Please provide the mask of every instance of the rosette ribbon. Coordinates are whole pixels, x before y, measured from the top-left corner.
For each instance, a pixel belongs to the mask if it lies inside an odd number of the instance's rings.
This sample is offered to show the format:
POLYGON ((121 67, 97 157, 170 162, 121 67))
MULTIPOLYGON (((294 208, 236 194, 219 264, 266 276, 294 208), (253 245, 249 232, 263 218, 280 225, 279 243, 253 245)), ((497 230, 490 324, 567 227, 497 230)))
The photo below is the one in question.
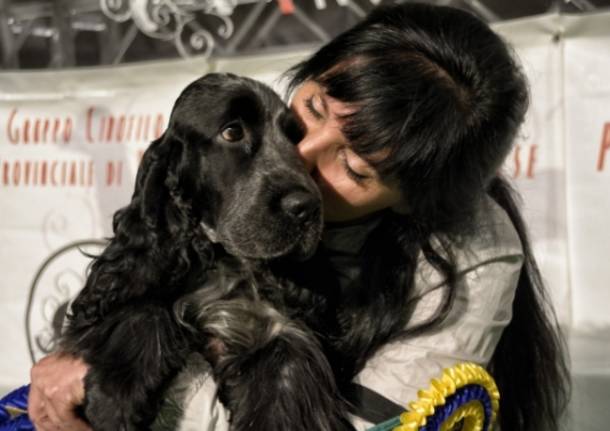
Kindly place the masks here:
POLYGON ((500 395, 494 380, 483 367, 473 363, 463 363, 444 370, 440 378, 432 380, 429 388, 418 392, 418 399, 408 404, 408 410, 399 416, 372 427, 367 431, 451 431, 461 424, 460 431, 491 431, 498 413, 500 395))

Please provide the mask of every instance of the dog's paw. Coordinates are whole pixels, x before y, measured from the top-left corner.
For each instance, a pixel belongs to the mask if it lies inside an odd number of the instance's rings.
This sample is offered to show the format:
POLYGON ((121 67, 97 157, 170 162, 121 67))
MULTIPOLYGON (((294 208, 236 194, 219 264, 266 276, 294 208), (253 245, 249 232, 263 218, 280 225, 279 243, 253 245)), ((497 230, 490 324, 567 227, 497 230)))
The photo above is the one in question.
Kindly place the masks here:
POLYGON ((231 363, 221 362, 214 368, 219 386, 219 398, 231 412, 231 431, 257 430, 280 431, 289 429, 293 431, 342 431, 353 430, 347 419, 347 411, 336 386, 330 365, 322 354, 315 340, 305 333, 289 332, 280 335, 268 343, 261 349, 231 363))
POLYGON ((89 422, 94 431, 131 431, 142 430, 130 422, 132 415, 128 406, 121 402, 117 394, 109 394, 103 391, 100 385, 94 382, 92 377, 89 374, 85 379, 85 388, 86 392, 83 410, 86 418, 89 422))

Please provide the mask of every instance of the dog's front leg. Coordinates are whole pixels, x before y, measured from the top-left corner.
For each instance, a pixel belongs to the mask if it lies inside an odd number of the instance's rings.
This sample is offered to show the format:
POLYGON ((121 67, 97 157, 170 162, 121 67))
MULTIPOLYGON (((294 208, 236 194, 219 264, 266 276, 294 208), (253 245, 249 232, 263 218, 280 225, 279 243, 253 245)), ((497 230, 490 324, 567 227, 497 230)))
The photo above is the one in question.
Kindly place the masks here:
POLYGON ((256 430, 275 431, 291 430, 296 431, 340 431, 353 429, 348 420, 344 401, 340 398, 332 370, 315 337, 306 329, 282 315, 271 306, 263 302, 243 299, 233 299, 206 304, 201 309, 197 321, 200 329, 209 336, 207 355, 213 366, 214 375, 219 388, 219 398, 231 413, 231 430, 236 431, 256 430))
POLYGON ((91 368, 85 379, 85 394, 84 413, 95 431, 117 431, 146 430, 157 413, 162 392, 168 382, 182 366, 188 353, 186 338, 172 316, 171 312, 161 305, 146 304, 127 306, 113 313, 86 334, 77 347, 91 368))
POLYGON ((231 412, 231 431, 267 430, 272 431, 290 430, 295 431, 332 431, 353 430, 347 419, 345 404, 339 396, 330 367, 325 358, 320 352, 318 346, 299 334, 282 334, 257 351, 231 362, 224 362, 215 369, 221 397, 231 412))

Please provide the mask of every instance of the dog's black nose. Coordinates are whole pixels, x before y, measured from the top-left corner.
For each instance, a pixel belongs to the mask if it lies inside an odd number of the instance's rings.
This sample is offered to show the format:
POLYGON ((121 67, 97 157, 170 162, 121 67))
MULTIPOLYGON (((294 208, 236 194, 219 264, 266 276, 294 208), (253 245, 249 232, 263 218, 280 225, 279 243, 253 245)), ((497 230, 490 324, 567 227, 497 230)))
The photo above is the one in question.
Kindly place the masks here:
POLYGON ((291 217, 299 221, 303 221, 310 217, 318 208, 318 202, 315 196, 304 191, 297 191, 286 194, 281 200, 281 207, 284 212, 291 217))

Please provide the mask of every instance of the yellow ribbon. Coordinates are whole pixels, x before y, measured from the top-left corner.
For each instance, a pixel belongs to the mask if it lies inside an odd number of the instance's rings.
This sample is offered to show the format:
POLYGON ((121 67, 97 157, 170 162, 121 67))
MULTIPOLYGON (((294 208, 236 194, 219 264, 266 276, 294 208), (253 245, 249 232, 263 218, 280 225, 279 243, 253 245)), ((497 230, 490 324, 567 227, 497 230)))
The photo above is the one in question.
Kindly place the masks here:
MULTIPOLYGON (((426 418, 434 414, 435 408, 444 405, 446 398, 452 395, 459 389, 467 385, 475 384, 485 388, 490 398, 492 406, 492 414, 491 423, 494 423, 498 412, 500 395, 494 380, 484 368, 474 363, 462 363, 444 370, 440 379, 432 379, 430 387, 426 390, 418 390, 418 400, 409 403, 409 410, 400 416, 401 426, 395 427, 393 431, 417 431, 421 427, 426 425, 426 418)), ((452 416, 445 421, 441 427, 441 431, 448 431, 460 421, 464 420, 463 431, 481 431, 484 423, 484 409, 479 401, 474 400, 467 403, 456 410, 452 416)))

